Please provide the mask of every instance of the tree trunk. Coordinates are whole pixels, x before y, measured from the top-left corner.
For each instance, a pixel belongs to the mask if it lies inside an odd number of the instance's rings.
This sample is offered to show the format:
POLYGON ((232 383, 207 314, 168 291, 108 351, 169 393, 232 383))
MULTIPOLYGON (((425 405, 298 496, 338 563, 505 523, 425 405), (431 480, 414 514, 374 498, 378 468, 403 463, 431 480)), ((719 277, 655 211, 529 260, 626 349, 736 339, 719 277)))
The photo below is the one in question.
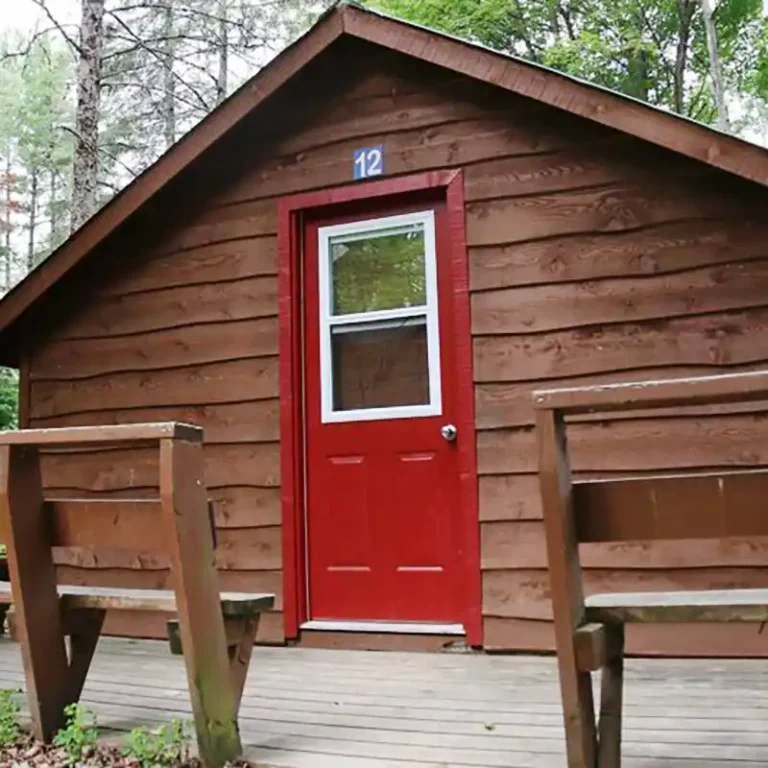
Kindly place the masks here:
POLYGON ((692 19, 696 7, 695 0, 678 0, 678 11, 679 21, 674 72, 674 108, 677 113, 684 114, 685 110, 685 75, 687 66, 692 19))
POLYGON ((717 36, 717 32, 713 17, 714 11, 714 5, 713 0, 701 0, 705 26, 711 76, 718 115, 717 125, 720 130, 730 131, 730 124, 728 115, 725 91, 719 59, 717 36))
POLYGON ((218 6, 219 26, 219 56, 217 86, 217 95, 216 102, 218 106, 227 96, 228 80, 228 23, 227 12, 228 14, 227 0, 219 0, 218 6))
POLYGON ((164 66, 164 96, 163 100, 164 134, 166 149, 171 147, 176 141, 176 116, 175 105, 176 99, 174 69, 175 44, 174 37, 174 0, 167 0, 163 13, 163 35, 165 39, 164 66))
POLYGON ((28 224, 27 272, 30 272, 35 266, 35 254, 37 215, 39 188, 39 172, 37 168, 33 168, 30 177, 30 194, 28 224))
POLYGON ((5 190, 6 190, 4 210, 4 243, 5 257, 4 261, 5 281, 5 292, 9 291, 11 287, 12 276, 11 271, 11 264, 12 260, 11 251, 11 219, 12 197, 12 172, 10 155, 10 151, 6 160, 5 177, 5 190))
POLYGON ((56 248, 58 241, 57 191, 57 175, 55 170, 51 169, 49 176, 49 195, 48 212, 50 225, 49 232, 49 252, 51 252, 56 248))
POLYGON ((104 0, 82 0, 82 17, 80 35, 76 119, 76 142, 74 162, 72 228, 77 229, 98 209, 100 86, 103 31, 104 0))

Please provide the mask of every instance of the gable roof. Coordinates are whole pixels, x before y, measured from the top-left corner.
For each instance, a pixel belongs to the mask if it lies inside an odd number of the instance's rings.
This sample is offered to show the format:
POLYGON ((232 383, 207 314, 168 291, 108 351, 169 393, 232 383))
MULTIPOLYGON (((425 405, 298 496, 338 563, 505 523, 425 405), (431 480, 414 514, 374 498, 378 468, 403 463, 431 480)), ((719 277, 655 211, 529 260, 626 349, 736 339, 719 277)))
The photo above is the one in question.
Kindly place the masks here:
POLYGON ((347 0, 343 0, 326 12, 310 30, 288 47, 233 94, 90 219, 0 301, 0 341, 7 341, 7 331, 19 318, 94 249, 251 112, 338 39, 346 36, 375 44, 519 94, 623 132, 762 185, 768 186, 768 150, 678 115, 552 69, 365 8, 347 0))

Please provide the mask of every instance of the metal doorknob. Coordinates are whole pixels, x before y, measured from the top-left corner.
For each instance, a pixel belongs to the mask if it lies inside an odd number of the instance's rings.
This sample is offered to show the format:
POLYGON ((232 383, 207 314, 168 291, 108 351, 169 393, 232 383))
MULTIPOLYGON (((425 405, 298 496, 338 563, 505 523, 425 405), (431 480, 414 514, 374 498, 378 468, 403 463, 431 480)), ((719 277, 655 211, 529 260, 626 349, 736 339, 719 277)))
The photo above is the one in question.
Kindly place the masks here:
POLYGON ((455 425, 451 424, 448 424, 441 427, 441 434, 443 438, 447 441, 452 442, 456 440, 457 436, 457 429, 455 425))

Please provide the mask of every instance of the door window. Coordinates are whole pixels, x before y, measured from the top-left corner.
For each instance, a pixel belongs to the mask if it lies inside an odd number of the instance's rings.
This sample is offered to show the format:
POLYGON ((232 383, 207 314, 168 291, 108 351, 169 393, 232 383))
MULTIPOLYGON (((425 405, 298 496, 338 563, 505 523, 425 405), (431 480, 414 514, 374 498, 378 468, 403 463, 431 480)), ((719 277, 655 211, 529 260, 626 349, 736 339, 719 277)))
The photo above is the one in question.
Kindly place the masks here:
POLYGON ((325 227, 318 229, 320 322, 321 402, 323 423, 427 416, 441 414, 440 367, 434 215, 432 210, 325 227))

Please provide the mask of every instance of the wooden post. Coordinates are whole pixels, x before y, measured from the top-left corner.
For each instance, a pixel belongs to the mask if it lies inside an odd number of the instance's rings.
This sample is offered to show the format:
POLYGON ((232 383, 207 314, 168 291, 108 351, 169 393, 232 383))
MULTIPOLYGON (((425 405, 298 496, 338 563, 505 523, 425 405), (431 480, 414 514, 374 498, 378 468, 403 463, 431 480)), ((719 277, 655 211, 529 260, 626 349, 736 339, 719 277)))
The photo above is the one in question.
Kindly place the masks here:
POLYGON ((610 645, 614 651, 602 671, 600 711, 598 729, 598 760, 599 768, 621 768, 621 740, 623 692, 624 636, 624 624, 617 625, 606 625, 606 632, 610 633, 610 645))
POLYGON ((596 750, 597 744, 591 676, 589 672, 579 669, 575 643, 575 631, 584 621, 584 603, 577 541, 574 527, 570 471, 566 448, 565 426, 562 415, 555 410, 543 409, 536 412, 539 453, 539 476, 546 534, 556 642, 565 725, 568 768, 596 768, 596 750))
POLYGON ((225 762, 238 758, 242 752, 237 723, 237 714, 218 588, 212 535, 208 521, 208 507, 203 479, 203 449, 201 443, 165 438, 160 441, 160 492, 171 566, 172 582, 175 590, 181 639, 201 760, 209 768, 220 768, 225 762))
POLYGON ((35 737, 48 742, 64 723, 63 709, 69 702, 69 671, 53 562, 44 517, 38 452, 35 447, 27 445, 0 445, 0 521, 2 537, 6 545, 14 603, 16 630, 21 649, 26 682, 27 698, 35 737))

